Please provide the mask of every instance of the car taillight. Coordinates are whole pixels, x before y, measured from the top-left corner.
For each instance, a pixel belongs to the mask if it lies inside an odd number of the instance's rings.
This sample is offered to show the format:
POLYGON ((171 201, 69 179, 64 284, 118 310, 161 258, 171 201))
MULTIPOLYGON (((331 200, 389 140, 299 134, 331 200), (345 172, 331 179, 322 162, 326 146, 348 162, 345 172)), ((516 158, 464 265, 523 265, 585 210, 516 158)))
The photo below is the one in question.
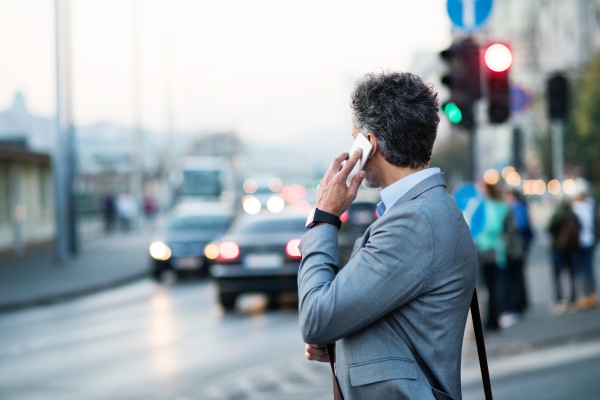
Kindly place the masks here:
POLYGON ((349 219, 349 215, 348 211, 345 211, 340 217, 341 222, 344 223, 349 219))
POLYGON ((286 252, 289 256, 294 257, 301 257, 301 253, 300 252, 299 247, 298 247, 301 241, 300 239, 291 239, 287 244, 286 248, 286 252))
POLYGON ((226 260, 229 260, 237 258, 239 256, 240 252, 239 248, 237 244, 233 242, 223 242, 218 245, 219 252, 219 257, 226 260))

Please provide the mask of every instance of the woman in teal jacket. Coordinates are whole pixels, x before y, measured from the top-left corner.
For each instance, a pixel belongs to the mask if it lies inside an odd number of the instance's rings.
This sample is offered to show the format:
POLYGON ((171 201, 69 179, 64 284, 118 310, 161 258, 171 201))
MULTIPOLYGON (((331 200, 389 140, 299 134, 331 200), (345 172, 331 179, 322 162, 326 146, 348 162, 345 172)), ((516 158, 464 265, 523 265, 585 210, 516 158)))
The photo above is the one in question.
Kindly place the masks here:
POLYGON ((485 184, 484 188, 486 199, 484 202, 484 225, 481 232, 475 238, 475 243, 483 273, 484 281, 489 293, 488 305, 488 309, 485 326, 489 330, 497 330, 499 327, 498 321, 500 312, 502 311, 502 293, 501 288, 502 274, 507 264, 507 260, 505 243, 503 238, 505 219, 509 211, 509 207, 507 203, 503 201, 501 192, 496 185, 485 184))

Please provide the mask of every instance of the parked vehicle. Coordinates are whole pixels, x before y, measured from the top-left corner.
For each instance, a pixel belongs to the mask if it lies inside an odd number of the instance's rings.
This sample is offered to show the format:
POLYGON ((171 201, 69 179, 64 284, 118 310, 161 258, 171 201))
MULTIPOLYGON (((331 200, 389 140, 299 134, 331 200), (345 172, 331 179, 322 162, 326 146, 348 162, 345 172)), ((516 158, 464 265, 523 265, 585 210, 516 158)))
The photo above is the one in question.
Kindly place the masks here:
POLYGON ((199 202, 181 204, 175 208, 157 230, 149 249, 152 259, 151 274, 157 281, 169 276, 180 277, 186 275, 207 275, 211 260, 204 255, 204 249, 207 244, 222 236, 232 222, 233 216, 232 207, 218 203, 209 203, 199 202))
POLYGON ((289 291, 297 291, 297 276, 301 256, 298 247, 301 237, 306 231, 305 224, 307 216, 285 211, 275 214, 266 211, 253 215, 247 215, 240 217, 220 240, 207 246, 205 254, 209 259, 214 259, 215 263, 210 269, 210 275, 215 279, 218 286, 219 300, 225 309, 230 310, 234 308, 237 297, 244 292, 263 292, 269 295, 271 305, 278 293, 289 291))
POLYGON ((343 222, 338 235, 339 249, 339 260, 341 266, 345 265, 349 260, 356 240, 362 236, 370 225, 376 221, 377 217, 375 212, 379 198, 379 191, 360 188, 356 200, 350 206, 341 218, 343 222))

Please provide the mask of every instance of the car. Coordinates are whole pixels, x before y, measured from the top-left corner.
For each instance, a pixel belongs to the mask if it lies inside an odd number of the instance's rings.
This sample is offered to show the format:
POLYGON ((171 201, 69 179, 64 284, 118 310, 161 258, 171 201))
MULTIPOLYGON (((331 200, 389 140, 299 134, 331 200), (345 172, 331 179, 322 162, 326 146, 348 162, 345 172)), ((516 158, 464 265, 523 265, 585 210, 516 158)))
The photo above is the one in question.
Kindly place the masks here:
POLYGON ((254 215, 246 215, 239 218, 219 241, 206 246, 206 256, 216 261, 210 268, 210 275, 215 281, 218 287, 219 301, 226 310, 233 309, 239 294, 250 292, 261 292, 269 295, 269 305, 273 305, 277 294, 290 291, 297 291, 297 278, 301 257, 298 247, 301 238, 305 231, 306 215, 301 215, 289 210, 276 214, 264 211, 254 215))
POLYGON ((338 239, 339 245, 339 257, 340 265, 345 265, 349 260, 356 240, 362 236, 370 225, 377 220, 376 210, 379 200, 379 191, 370 189, 366 189, 360 188, 355 200, 341 217, 343 224, 339 231, 338 239))
POLYGON ((222 236, 231 224, 233 217, 232 207, 219 203, 195 202, 197 203, 185 203, 175 207, 158 229, 152 240, 149 250, 152 258, 151 269, 151 274, 154 279, 159 281, 172 277, 177 278, 187 275, 207 276, 211 260, 204 256, 204 249, 207 244, 222 236))

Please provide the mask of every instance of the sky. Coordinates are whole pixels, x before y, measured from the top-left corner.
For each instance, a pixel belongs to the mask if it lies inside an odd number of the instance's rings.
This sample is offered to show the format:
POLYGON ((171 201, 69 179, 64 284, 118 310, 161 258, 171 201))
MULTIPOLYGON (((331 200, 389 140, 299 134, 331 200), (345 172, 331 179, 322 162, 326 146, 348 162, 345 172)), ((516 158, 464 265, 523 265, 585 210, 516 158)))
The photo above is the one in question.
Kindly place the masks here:
MULTIPOLYGON (((445 0, 329 0, 286 1, 282 0, 226 1, 176 0, 71 0, 72 80, 74 121, 81 126, 105 120, 130 127, 133 122, 133 75, 141 73, 141 122, 144 128, 166 131, 172 122, 174 129, 184 131, 234 131, 244 140, 259 143, 288 143, 303 137, 350 130, 349 94, 355 79, 364 73, 384 69, 409 70, 415 52, 438 52, 450 44, 450 22, 446 14, 445 0), (141 69, 133 72, 135 21, 140 23, 141 69)), ((0 111, 10 105, 17 89, 23 92, 31 112, 51 117, 55 111, 54 0, 0 0, 0 104, 0 111)))

